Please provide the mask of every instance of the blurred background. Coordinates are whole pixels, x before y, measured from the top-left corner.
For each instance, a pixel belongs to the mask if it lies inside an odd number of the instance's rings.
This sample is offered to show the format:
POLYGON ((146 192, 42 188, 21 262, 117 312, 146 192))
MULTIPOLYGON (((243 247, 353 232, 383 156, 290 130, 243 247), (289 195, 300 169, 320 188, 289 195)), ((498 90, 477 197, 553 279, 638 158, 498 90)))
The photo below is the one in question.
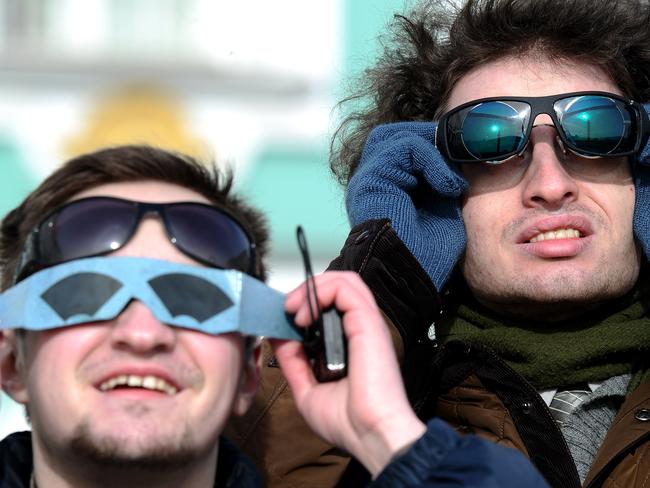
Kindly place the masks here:
MULTIPOLYGON (((108 145, 124 143, 148 143, 232 166, 238 191, 268 213, 272 234, 270 285, 287 292, 301 281, 304 273, 295 241, 296 224, 305 228, 315 271, 322 271, 339 250, 349 229, 343 205, 343 192, 328 170, 328 141, 341 115, 333 111, 336 102, 348 93, 346 87, 376 56, 379 47, 376 37, 395 13, 404 10, 406 0, 234 0, 0 0, 0 217, 19 203, 40 181, 67 158, 108 145)), ((12 431, 28 428, 21 407, 0 393, 0 439, 12 431)))

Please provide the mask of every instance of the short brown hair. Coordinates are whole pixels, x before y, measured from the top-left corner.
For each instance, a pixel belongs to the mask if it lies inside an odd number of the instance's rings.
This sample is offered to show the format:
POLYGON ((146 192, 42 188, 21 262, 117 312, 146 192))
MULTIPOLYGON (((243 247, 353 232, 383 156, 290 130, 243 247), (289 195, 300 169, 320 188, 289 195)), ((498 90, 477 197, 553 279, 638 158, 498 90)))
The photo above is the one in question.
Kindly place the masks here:
POLYGON ((126 145, 108 148, 79 156, 66 162, 41 183, 21 204, 6 215, 0 228, 0 268, 3 290, 11 286, 14 273, 27 236, 42 219, 77 193, 102 184, 147 180, 161 181, 189 188, 204 196, 213 203, 230 211, 250 233, 256 245, 256 276, 263 280, 267 277, 264 263, 268 242, 267 222, 261 213, 231 193, 232 183, 232 172, 220 172, 214 164, 203 164, 188 156, 144 145, 126 145))
POLYGON ((575 60, 600 67, 629 96, 640 102, 650 101, 650 6, 648 0, 469 0, 461 7, 452 0, 422 0, 409 15, 395 15, 388 38, 383 38, 383 53, 376 65, 364 72, 354 93, 339 104, 344 109, 354 103, 361 104, 343 120, 332 139, 330 166, 341 183, 346 184, 356 169, 369 132, 377 125, 399 121, 434 120, 440 116, 456 82, 472 70, 486 63, 506 57, 533 53, 559 60, 575 60))

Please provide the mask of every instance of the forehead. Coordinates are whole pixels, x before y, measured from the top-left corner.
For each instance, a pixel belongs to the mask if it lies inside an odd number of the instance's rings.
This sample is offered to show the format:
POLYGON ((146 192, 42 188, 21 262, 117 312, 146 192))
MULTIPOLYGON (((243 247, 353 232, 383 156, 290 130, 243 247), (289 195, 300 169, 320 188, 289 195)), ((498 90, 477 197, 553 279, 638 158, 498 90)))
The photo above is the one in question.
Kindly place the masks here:
POLYGON ((188 201, 212 204, 209 200, 199 193, 186 187, 166 182, 151 180, 143 180, 145 181, 122 182, 102 184, 76 194, 69 200, 76 200, 82 198, 94 196, 109 196, 151 203, 167 203, 183 201, 188 201))
POLYGON ((447 105, 446 110, 476 99, 503 96, 541 96, 580 91, 601 91, 622 94, 621 90, 602 69, 594 65, 566 60, 553 60, 543 57, 524 56, 522 57, 509 57, 483 64, 462 77, 453 87, 447 105))

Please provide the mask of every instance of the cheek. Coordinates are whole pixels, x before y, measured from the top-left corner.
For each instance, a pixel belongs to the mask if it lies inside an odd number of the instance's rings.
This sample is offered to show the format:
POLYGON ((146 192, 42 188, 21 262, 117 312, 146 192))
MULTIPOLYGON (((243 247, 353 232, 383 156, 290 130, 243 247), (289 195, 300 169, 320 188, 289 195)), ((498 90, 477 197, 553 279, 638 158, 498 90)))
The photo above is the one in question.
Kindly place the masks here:
POLYGON ((197 360, 209 362, 213 364, 218 364, 222 362, 227 361, 234 356, 240 357, 243 352, 243 340, 238 333, 229 333, 214 335, 209 334, 192 330, 185 330, 179 329, 179 339, 185 343, 188 350, 193 351, 194 355, 197 360))
POLYGON ((59 350, 56 351, 52 348, 45 347, 38 350, 35 358, 29 362, 26 372, 27 402, 34 429, 51 431, 63 436, 69 428, 71 422, 78 417, 77 412, 83 404, 75 379, 74 352, 63 353, 59 350), (50 421, 53 417, 59 419, 54 425, 50 425, 50 421))
POLYGON ((84 358, 98 347, 106 337, 106 326, 87 324, 40 332, 30 333, 26 346, 26 358, 28 382, 40 391, 50 392, 52 391, 72 393, 71 389, 75 382, 78 368, 83 362, 84 358))
POLYGON ((625 214, 628 216, 627 219, 631 224, 634 212, 636 202, 635 187, 632 185, 630 185, 625 192, 626 209, 625 214))
POLYGON ((224 385, 234 383, 239 377, 239 373, 243 364, 243 340, 238 334, 232 333, 213 336, 193 331, 182 331, 182 340, 191 359, 203 374, 208 391, 216 385, 220 388, 230 388, 224 385))
POLYGON ((593 199, 607 217, 614 232, 623 238, 632 238, 633 217, 635 206, 635 189, 632 184, 618 186, 614 185, 605 185, 594 188, 592 193, 593 199))
POLYGON ((629 203, 629 205, 632 209, 632 213, 633 211, 636 203, 636 199, 635 186, 630 184, 628 188, 627 188, 625 193, 627 198, 626 199, 629 203))
POLYGON ((241 338, 234 334, 225 334, 217 336, 209 336, 199 333, 188 332, 191 338, 186 338, 185 345, 191 360, 196 368, 200 370, 203 377, 202 385, 194 391, 195 400, 187 413, 202 425, 205 433, 220 431, 226 420, 230 415, 240 389, 243 361, 243 346, 241 338))
POLYGON ((471 196, 466 199, 463 205, 462 211, 462 215, 468 239, 468 247, 474 246, 477 241, 481 241, 492 240, 499 232, 499 230, 505 219, 505 216, 501 210, 495 203, 494 199, 471 196))
POLYGON ((467 241, 464 257, 462 264, 463 273, 467 279, 468 275, 472 275, 480 262, 484 256, 484 253, 479 251, 486 246, 487 234, 486 222, 482 217, 479 201, 470 197, 465 203, 462 210, 462 214, 466 231, 467 241))
POLYGON ((493 192, 485 194, 469 196, 463 204, 462 213, 465 225, 467 237, 467 245, 463 260, 461 264, 463 274, 470 285, 476 279, 493 269, 503 269, 508 260, 507 247, 509 236, 507 224, 517 216, 509 210, 510 206, 502 193, 493 192))
POLYGON ((621 198, 616 198, 612 200, 612 205, 616 208, 620 208, 620 214, 614 219, 614 225, 618 227, 624 238, 629 240, 634 247, 635 244, 633 224, 633 220, 635 205, 635 190, 633 186, 625 190, 621 198), (620 200, 624 201, 622 206, 620 200))
POLYGON ((614 160, 609 161, 610 171, 603 176, 599 181, 583 181, 581 189, 595 204, 599 206, 615 227, 631 227, 635 204, 635 185, 629 164, 626 159, 614 160))

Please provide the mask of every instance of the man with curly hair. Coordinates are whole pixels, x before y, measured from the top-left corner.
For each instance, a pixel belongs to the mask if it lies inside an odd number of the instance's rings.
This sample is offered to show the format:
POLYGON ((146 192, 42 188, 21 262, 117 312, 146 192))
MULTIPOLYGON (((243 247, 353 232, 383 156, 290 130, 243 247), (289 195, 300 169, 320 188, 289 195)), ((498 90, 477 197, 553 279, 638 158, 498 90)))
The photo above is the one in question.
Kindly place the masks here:
MULTIPOLYGON (((650 347, 647 264, 650 249, 648 116, 643 103, 650 102, 650 4, 644 0, 469 0, 461 6, 437 0, 427 0, 406 16, 395 16, 393 35, 377 65, 365 72, 359 88, 346 102, 362 102, 341 124, 332 147, 331 168, 346 187, 346 206, 353 229, 341 252, 329 268, 355 270, 370 287, 390 325, 410 400, 421 419, 440 416, 462 433, 473 433, 525 453, 553 487, 643 487, 650 474, 650 385, 647 358, 650 347)), ((248 429, 238 440, 265 470, 271 486, 359 486, 364 474, 350 457, 313 437, 299 452, 265 448, 291 428, 295 437, 310 435, 291 418, 292 405, 281 393, 284 380, 269 366, 263 374, 268 395, 257 399, 257 429, 248 429)))

